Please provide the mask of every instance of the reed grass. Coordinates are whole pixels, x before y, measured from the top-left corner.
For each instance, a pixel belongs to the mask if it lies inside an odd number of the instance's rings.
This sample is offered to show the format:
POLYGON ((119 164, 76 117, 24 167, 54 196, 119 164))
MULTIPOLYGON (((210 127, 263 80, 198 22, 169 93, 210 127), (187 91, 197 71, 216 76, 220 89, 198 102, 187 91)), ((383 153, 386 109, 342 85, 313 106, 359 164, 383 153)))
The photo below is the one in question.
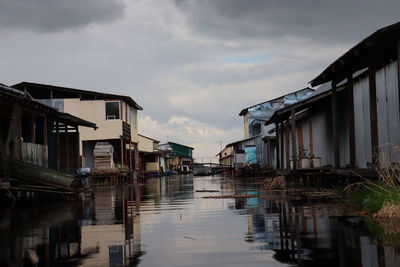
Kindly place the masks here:
POLYGON ((364 188, 353 193, 350 198, 350 202, 361 203, 364 210, 372 214, 379 213, 379 217, 384 217, 388 218, 391 217, 395 218, 393 211, 398 209, 400 212, 400 147, 391 145, 383 145, 378 149, 380 150, 379 157, 379 164, 374 166, 379 178, 377 181, 370 180, 363 178, 364 182, 362 183, 364 188))

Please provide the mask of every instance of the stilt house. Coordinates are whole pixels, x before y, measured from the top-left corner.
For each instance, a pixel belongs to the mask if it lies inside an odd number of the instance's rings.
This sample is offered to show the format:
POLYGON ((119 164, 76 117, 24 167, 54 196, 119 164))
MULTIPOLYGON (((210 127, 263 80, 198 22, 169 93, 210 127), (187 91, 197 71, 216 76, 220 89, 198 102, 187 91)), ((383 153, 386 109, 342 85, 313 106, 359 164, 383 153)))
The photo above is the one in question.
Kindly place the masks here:
POLYGON ((121 170, 133 168, 134 169, 138 166, 139 154, 137 146, 138 142, 138 128, 137 111, 142 109, 131 97, 127 96, 111 94, 42 84, 26 82, 23 82, 12 86, 22 92, 26 92, 31 95, 34 99, 57 109, 62 112, 67 112, 74 115, 93 122, 98 126, 98 130, 95 132, 80 129, 81 133, 80 137, 79 154, 82 158, 82 166, 94 168, 94 152, 96 144, 100 142, 104 145, 113 147, 113 163, 109 165, 121 170))
POLYGON ((381 161, 388 163, 398 161, 392 147, 400 145, 399 65, 400 55, 400 22, 374 32, 332 63, 319 75, 310 82, 312 86, 320 86, 312 96, 302 101, 279 110, 267 121, 265 125, 275 125, 274 131, 279 141, 277 161, 278 168, 285 169, 302 167, 294 162, 306 157, 321 158, 321 167, 329 166, 335 169, 370 170, 381 161))

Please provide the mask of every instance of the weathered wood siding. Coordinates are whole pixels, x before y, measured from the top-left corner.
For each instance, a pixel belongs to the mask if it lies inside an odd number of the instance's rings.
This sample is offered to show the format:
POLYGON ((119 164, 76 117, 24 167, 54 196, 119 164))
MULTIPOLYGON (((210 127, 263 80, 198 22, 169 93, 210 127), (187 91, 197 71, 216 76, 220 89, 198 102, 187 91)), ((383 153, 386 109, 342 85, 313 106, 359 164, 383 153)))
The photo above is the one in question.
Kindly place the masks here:
POLYGON ((21 151, 22 161, 36 165, 44 167, 48 167, 48 153, 47 146, 38 144, 23 142, 21 146, 21 151))

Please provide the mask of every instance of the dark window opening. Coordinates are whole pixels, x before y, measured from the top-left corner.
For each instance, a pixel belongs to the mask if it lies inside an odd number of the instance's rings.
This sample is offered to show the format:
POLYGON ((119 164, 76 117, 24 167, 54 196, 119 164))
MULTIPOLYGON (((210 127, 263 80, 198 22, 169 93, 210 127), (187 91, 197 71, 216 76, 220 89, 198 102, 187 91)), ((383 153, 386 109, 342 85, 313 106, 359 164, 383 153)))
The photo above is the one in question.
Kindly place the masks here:
POLYGON ((23 116, 22 115, 21 123, 21 127, 22 133, 21 135, 23 139, 23 142, 26 142, 31 143, 32 141, 32 121, 31 117, 23 116))
POLYGON ((38 144, 44 145, 45 134, 44 121, 44 117, 35 116, 35 143, 38 144))
POLYGON ((0 121, 0 134, 1 142, 4 143, 8 140, 7 139, 9 131, 10 123, 10 119, 5 118, 1 118, 0 121))
POLYGON ((106 120, 113 120, 120 119, 120 107, 119 102, 106 102, 106 120))

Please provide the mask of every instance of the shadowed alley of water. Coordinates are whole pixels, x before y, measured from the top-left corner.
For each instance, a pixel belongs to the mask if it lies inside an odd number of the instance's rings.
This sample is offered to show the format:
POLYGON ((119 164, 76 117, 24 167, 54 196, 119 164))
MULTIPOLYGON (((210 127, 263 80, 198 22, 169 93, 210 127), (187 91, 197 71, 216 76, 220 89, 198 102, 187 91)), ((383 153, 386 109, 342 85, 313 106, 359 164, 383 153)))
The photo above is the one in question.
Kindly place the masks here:
POLYGON ((3 211, 0 220, 0 266, 20 266, 29 264, 26 254, 30 248, 39 256, 39 266, 295 266, 400 266, 400 254, 398 249, 389 245, 378 245, 363 220, 354 216, 345 216, 335 208, 325 203, 297 201, 256 196, 269 196, 256 184, 244 183, 243 180, 220 177, 173 176, 148 179, 137 187, 125 186, 95 187, 95 198, 72 202, 50 203, 22 203, 8 211, 3 211), (239 198, 202 198, 222 195, 250 195, 255 197, 239 198), (216 192, 203 192, 209 190, 216 192))

